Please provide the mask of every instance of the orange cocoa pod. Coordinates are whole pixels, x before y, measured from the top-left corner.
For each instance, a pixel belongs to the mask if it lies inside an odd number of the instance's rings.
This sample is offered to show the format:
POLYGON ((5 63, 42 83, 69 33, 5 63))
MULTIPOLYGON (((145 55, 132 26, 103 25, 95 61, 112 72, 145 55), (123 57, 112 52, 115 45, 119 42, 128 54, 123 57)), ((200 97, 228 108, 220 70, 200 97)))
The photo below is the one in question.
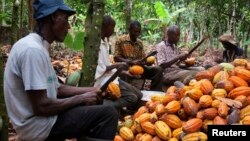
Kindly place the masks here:
POLYGON ((244 125, 250 125, 250 116, 247 116, 243 118, 242 123, 244 125))
POLYGON ((249 80, 250 82, 250 71, 246 69, 239 68, 235 68, 235 70, 236 76, 237 76, 243 79, 248 82, 249 80))
MULTIPOLYGON (((219 72, 221 71, 223 67, 218 65, 216 65, 212 67, 207 70, 213 75, 211 76, 214 76, 219 72)), ((213 79, 212 78, 212 80, 213 80, 213 79)))
POLYGON ((126 141, 119 135, 115 135, 114 141, 126 141))
POLYGON ((182 101, 183 108, 186 114, 192 117, 196 116, 196 115, 198 111, 198 106, 196 102, 192 99, 188 97, 184 97, 182 101))
POLYGON ((201 110, 197 112, 196 117, 197 118, 202 119, 203 121, 204 117, 203 114, 203 110, 201 110))
POLYGON ((212 104, 213 100, 211 96, 209 95, 204 95, 200 97, 199 102, 200 107, 205 108, 210 107, 212 104))
POLYGON ((195 79, 198 81, 202 79, 206 79, 211 80, 213 79, 213 75, 210 71, 206 70, 202 71, 201 71, 197 73, 196 72, 195 79))
POLYGON ((176 113, 181 107, 181 105, 179 101, 174 100, 170 102, 165 106, 165 108, 166 112, 170 114, 176 113))
POLYGON ((141 136, 140 135, 139 141, 152 141, 153 138, 152 135, 146 133, 144 134, 141 136))
POLYGON ((142 108, 141 106, 133 116, 133 120, 134 120, 144 113, 148 113, 148 108, 146 106, 142 106, 142 108))
POLYGON ((213 124, 216 125, 227 125, 227 120, 219 116, 216 116, 213 120, 213 124))
POLYGON ((228 97, 232 99, 236 98, 236 97, 241 95, 250 96, 250 87, 243 86, 235 88, 229 92, 228 97))
POLYGON ((176 128, 182 127, 182 122, 178 116, 174 114, 164 114, 163 116, 159 118, 162 122, 163 121, 169 126, 173 129, 177 129, 176 128))
POLYGON ((194 89, 187 91, 186 91, 185 95, 188 96, 193 99, 197 101, 198 101, 203 94, 203 92, 198 88, 194 88, 194 89))
POLYGON ((167 89, 166 94, 166 95, 171 93, 175 93, 177 89, 177 87, 175 86, 171 86, 167 89))
POLYGON ((161 115, 165 113, 166 112, 165 107, 163 104, 158 104, 156 107, 155 111, 157 115, 161 115))
POLYGON ((145 113, 141 115, 137 118, 140 124, 144 122, 149 121, 151 117, 151 114, 149 113, 145 113))
POLYGON ((162 104, 165 105, 166 105, 170 102, 176 99, 171 95, 165 95, 162 100, 162 104))
POLYGON ((202 120, 198 118, 194 118, 189 120, 183 125, 182 130, 186 133, 192 133, 196 132, 200 130, 202 126, 202 120))
POLYGON ((250 105, 250 96, 247 96, 247 105, 250 105))
POLYGON ((227 104, 223 102, 220 102, 219 106, 218 107, 218 115, 223 118, 226 118, 228 115, 229 108, 227 104))
POLYGON ((141 127, 144 132, 149 134, 152 135, 156 135, 155 131, 155 127, 154 124, 148 121, 141 123, 141 127))
POLYGON ((231 78, 230 76, 228 80, 232 82, 233 83, 235 87, 246 86, 248 87, 248 83, 243 79, 237 76, 231 76, 231 78))
POLYGON ((147 106, 149 112, 151 113, 155 111, 157 105, 161 104, 161 102, 159 101, 154 101, 156 102, 152 102, 148 105, 147 106))
POLYGON ((247 97, 244 95, 239 95, 241 96, 237 96, 234 100, 238 101, 242 103, 242 108, 248 105, 249 105, 247 101, 247 97))
POLYGON ((218 115, 218 110, 215 108, 208 108, 203 110, 203 114, 204 118, 212 120, 213 119, 218 115))
POLYGON ((214 88, 214 87, 211 82, 212 81, 210 81, 207 79, 203 79, 199 81, 200 85, 200 89, 203 93, 204 94, 210 94, 214 88))
POLYGON ((133 75, 142 75, 144 72, 144 70, 142 66, 136 65, 134 65, 129 68, 129 72, 133 75))
POLYGON ((213 100, 211 107, 214 108, 218 108, 219 104, 221 101, 217 99, 213 100))

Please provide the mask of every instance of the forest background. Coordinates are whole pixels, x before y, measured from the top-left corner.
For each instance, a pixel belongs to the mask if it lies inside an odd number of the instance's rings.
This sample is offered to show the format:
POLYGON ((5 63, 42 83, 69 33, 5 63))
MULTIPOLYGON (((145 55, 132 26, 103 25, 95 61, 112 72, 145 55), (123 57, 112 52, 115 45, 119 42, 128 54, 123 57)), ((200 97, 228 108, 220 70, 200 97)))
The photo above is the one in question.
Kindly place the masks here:
MULTIPOLYGON (((232 34, 236 39, 241 47, 244 48, 245 56, 247 56, 247 47, 250 43, 250 10, 249 12, 250 5, 250 1, 246 0, 105 0, 105 14, 110 15, 116 20, 116 26, 115 35, 119 35, 125 33, 130 20, 137 20, 141 22, 143 31, 141 38, 146 44, 154 45, 162 39, 162 26, 167 26, 171 24, 176 24, 181 28, 182 38, 180 45, 181 47, 187 41, 187 47, 191 46, 201 39, 205 34, 209 34, 211 36, 210 41, 205 46, 205 48, 220 48, 221 46, 218 42, 218 36, 227 33, 232 34)), ((4 44, 8 43, 12 44, 19 38, 25 35, 33 29, 34 25, 32 22, 32 11, 31 6, 33 0, 1 0, 0 23, 2 31, 6 31, 1 36, 0 44, 4 44)), ((87 5, 83 2, 87 0, 64 0, 77 11, 77 14, 72 22, 72 28, 73 32, 84 32, 84 21, 86 17, 87 5)))

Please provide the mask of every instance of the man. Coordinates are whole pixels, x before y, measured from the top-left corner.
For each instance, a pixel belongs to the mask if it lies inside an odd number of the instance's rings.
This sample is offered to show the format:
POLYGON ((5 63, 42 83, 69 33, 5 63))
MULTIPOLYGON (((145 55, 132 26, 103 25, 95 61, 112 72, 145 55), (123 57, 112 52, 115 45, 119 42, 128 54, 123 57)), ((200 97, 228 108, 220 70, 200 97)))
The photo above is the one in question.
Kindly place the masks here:
MULTIPOLYGON (((138 21, 134 21, 130 23, 129 30, 129 34, 119 37, 116 43, 115 47, 115 51, 114 60, 117 62, 125 62, 129 64, 129 65, 133 65, 137 64, 141 65, 140 60, 146 56, 143 45, 142 41, 137 38, 141 35, 141 25, 138 21)), ((161 82, 162 75, 162 71, 160 67, 151 66, 143 65, 144 71, 144 72, 141 77, 143 79, 150 79, 151 81, 151 90, 162 91, 161 82)), ((135 76, 131 76, 129 77, 133 77, 135 76)))
MULTIPOLYGON (((115 23, 114 19, 109 16, 104 16, 101 33, 101 39, 102 37, 98 58, 98 64, 95 75, 96 83, 95 81, 95 86, 100 86, 104 84, 113 74, 117 68, 121 67, 128 68, 128 66, 124 63, 119 63, 111 64, 109 56, 109 50, 110 50, 108 42, 109 38, 114 32, 115 23)), ((103 105, 111 105, 115 107, 118 111, 122 108, 124 107, 128 107, 128 109, 136 109, 139 102, 142 96, 142 94, 139 89, 136 88, 122 80, 117 78, 114 82, 114 83, 118 84, 121 91, 121 97, 115 101, 111 100, 104 99, 103 105)), ((127 71, 122 74, 126 74, 127 71)))
POLYGON ((237 46, 237 44, 233 37, 234 36, 232 36, 228 34, 224 34, 219 37, 219 40, 222 44, 225 50, 223 52, 223 61, 226 62, 232 62, 234 59, 242 57, 243 53, 243 49, 237 46))
POLYGON ((61 0, 36 0, 33 5, 35 10, 34 17, 38 23, 34 33, 31 33, 25 37, 16 42, 13 46, 10 53, 5 70, 4 77, 4 92, 5 100, 9 117, 14 128, 22 140, 29 141, 59 141, 69 138, 78 138, 78 141, 112 141, 115 135, 118 119, 117 111, 111 106, 96 105, 99 99, 99 89, 95 87, 76 87, 61 85, 59 85, 55 72, 53 69, 49 55, 48 49, 50 44, 54 41, 62 42, 70 28, 68 21, 69 16, 75 14, 75 11, 70 8, 61 0))
POLYGON ((175 25, 173 25, 168 27, 165 37, 167 37, 165 40, 156 45, 157 55, 157 57, 158 65, 164 69, 163 75, 163 84, 166 88, 167 87, 174 84, 175 81, 180 81, 186 83, 195 75, 197 71, 202 70, 202 68, 194 68, 194 70, 192 70, 188 68, 184 69, 179 66, 178 62, 184 61, 188 56, 188 54, 186 53, 181 53, 181 52, 177 46, 176 46, 180 39, 180 29, 175 25))

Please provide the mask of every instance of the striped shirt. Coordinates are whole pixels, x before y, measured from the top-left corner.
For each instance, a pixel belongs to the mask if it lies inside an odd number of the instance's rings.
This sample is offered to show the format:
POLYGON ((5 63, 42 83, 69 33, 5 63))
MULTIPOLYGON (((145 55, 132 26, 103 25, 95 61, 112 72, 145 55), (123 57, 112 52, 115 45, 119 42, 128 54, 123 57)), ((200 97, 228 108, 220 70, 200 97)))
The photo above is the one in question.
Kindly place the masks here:
POLYGON ((129 34, 118 37, 118 38, 115 45, 115 51, 114 55, 117 56, 122 57, 126 59, 134 60, 137 59, 141 59, 146 56, 144 51, 143 44, 141 40, 137 39, 136 42, 132 42, 130 38, 129 34))

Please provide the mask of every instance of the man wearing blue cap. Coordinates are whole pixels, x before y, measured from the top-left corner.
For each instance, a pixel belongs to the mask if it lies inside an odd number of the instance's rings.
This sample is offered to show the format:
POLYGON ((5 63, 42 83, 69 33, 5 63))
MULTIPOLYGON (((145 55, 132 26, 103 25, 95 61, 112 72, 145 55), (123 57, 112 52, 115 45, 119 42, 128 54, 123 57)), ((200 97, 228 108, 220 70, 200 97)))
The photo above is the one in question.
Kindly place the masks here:
POLYGON ((112 141, 115 135, 118 121, 118 115, 116 110, 113 106, 96 105, 100 98, 99 93, 99 88, 93 87, 77 87, 67 86, 59 84, 54 70, 51 64, 48 49, 50 44, 54 41, 62 42, 64 39, 70 27, 68 20, 69 16, 75 14, 75 11, 70 8, 61 0, 36 0, 33 5, 35 10, 34 17, 37 22, 35 32, 30 34, 16 42, 12 48, 7 62, 4 74, 4 92, 5 100, 9 117, 14 128, 22 140, 27 141, 60 141, 69 138, 78 138, 78 141, 112 141))

